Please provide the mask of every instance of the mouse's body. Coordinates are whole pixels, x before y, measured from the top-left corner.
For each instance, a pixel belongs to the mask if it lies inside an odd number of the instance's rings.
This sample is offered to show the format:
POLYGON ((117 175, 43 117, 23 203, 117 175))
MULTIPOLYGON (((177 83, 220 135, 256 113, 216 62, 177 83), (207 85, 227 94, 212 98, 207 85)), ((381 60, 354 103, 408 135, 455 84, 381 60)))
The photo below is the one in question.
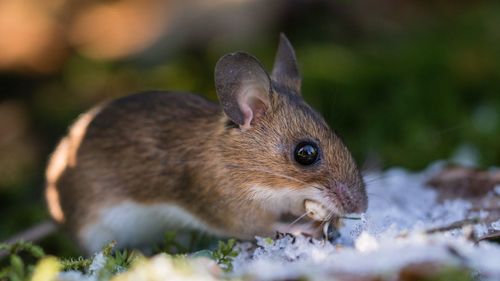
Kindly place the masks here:
POLYGON ((289 213, 297 217, 303 214, 305 200, 317 201, 330 212, 329 217, 366 210, 366 196, 362 179, 349 152, 342 142, 328 127, 322 118, 306 104, 300 95, 300 82, 293 52, 287 40, 283 36, 271 79, 255 59, 244 53, 229 54, 220 60, 216 68, 216 86, 221 106, 198 96, 186 93, 148 92, 132 95, 103 104, 82 115, 70 129, 68 136, 61 141, 51 158, 47 171, 47 184, 46 195, 53 218, 68 229, 87 253, 96 252, 109 241, 116 240, 119 247, 143 247, 157 242, 166 230, 187 227, 218 235, 249 239, 256 235, 272 235, 276 230, 287 231, 286 226, 280 223, 280 217, 289 213))
MULTIPOLYGON (((77 235, 82 247, 90 252, 99 250, 104 244, 114 239, 130 246, 153 243, 169 228, 187 226, 217 233, 219 232, 201 221, 218 220, 218 215, 203 209, 225 202, 209 202, 212 197, 207 194, 216 192, 207 180, 199 179, 189 171, 207 171, 207 163, 213 163, 210 149, 206 147, 217 132, 213 131, 221 114, 218 106, 192 94, 157 92, 148 92, 125 97, 99 107, 81 116, 72 127, 68 136, 60 144, 53 156, 48 174, 62 165, 63 169, 48 177, 50 185, 54 177, 54 194, 58 194, 61 209, 49 199, 52 214, 59 222, 62 213, 66 226, 77 235), (196 211, 207 217, 197 218, 189 214, 196 211), (184 202, 178 198, 193 200, 184 202)), ((217 167, 208 173, 218 173, 217 167)))

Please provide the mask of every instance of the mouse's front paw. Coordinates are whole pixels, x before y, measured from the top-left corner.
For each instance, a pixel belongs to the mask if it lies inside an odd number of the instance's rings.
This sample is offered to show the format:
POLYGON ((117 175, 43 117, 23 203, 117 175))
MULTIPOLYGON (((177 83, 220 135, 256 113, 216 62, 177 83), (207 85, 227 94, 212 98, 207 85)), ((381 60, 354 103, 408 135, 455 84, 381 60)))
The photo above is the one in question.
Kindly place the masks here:
POLYGON ((275 224, 274 225, 274 229, 276 232, 285 233, 289 233, 296 236, 301 235, 310 236, 314 238, 321 238, 322 234, 321 227, 321 223, 314 222, 295 224, 289 224, 280 222, 275 224))

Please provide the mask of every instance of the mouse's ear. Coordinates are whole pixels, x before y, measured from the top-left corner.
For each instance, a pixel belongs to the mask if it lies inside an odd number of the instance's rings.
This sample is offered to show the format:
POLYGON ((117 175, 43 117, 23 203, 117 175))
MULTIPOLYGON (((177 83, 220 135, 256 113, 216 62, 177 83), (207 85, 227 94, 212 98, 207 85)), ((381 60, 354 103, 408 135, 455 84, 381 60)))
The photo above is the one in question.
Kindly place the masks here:
POLYGON ((261 117, 270 107, 271 81, 267 73, 257 59, 247 53, 237 52, 236 53, 228 54, 222 57, 215 66, 215 84, 218 97, 225 113, 232 121, 240 126, 240 128, 247 129, 261 117))
POLYGON ((301 77, 299 72, 296 58, 295 53, 293 47, 285 35, 282 32, 280 35, 280 41, 276 55, 273 69, 271 77, 276 83, 286 87, 292 90, 297 94, 300 94, 301 86, 301 77))

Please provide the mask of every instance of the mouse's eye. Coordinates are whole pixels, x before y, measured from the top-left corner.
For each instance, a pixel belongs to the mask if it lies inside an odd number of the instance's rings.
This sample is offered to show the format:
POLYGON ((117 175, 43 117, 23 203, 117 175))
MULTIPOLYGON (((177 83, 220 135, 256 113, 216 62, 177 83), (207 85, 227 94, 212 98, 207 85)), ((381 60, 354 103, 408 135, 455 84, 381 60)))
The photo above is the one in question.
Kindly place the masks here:
POLYGON ((319 153, 318 148, 316 144, 311 142, 302 142, 297 145, 295 149, 294 154, 295 161, 302 165, 310 165, 315 163, 318 159, 319 153))

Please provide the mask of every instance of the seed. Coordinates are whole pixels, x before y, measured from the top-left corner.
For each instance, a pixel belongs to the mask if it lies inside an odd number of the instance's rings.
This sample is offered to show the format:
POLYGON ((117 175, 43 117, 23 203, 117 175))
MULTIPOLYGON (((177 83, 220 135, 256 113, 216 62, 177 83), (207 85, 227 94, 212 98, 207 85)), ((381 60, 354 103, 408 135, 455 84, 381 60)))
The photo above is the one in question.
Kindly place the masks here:
POLYGON ((319 203, 315 201, 309 200, 305 200, 304 202, 304 206, 307 212, 308 212, 308 216, 312 219, 316 221, 323 221, 327 219, 328 213, 327 209, 322 205, 319 203))

